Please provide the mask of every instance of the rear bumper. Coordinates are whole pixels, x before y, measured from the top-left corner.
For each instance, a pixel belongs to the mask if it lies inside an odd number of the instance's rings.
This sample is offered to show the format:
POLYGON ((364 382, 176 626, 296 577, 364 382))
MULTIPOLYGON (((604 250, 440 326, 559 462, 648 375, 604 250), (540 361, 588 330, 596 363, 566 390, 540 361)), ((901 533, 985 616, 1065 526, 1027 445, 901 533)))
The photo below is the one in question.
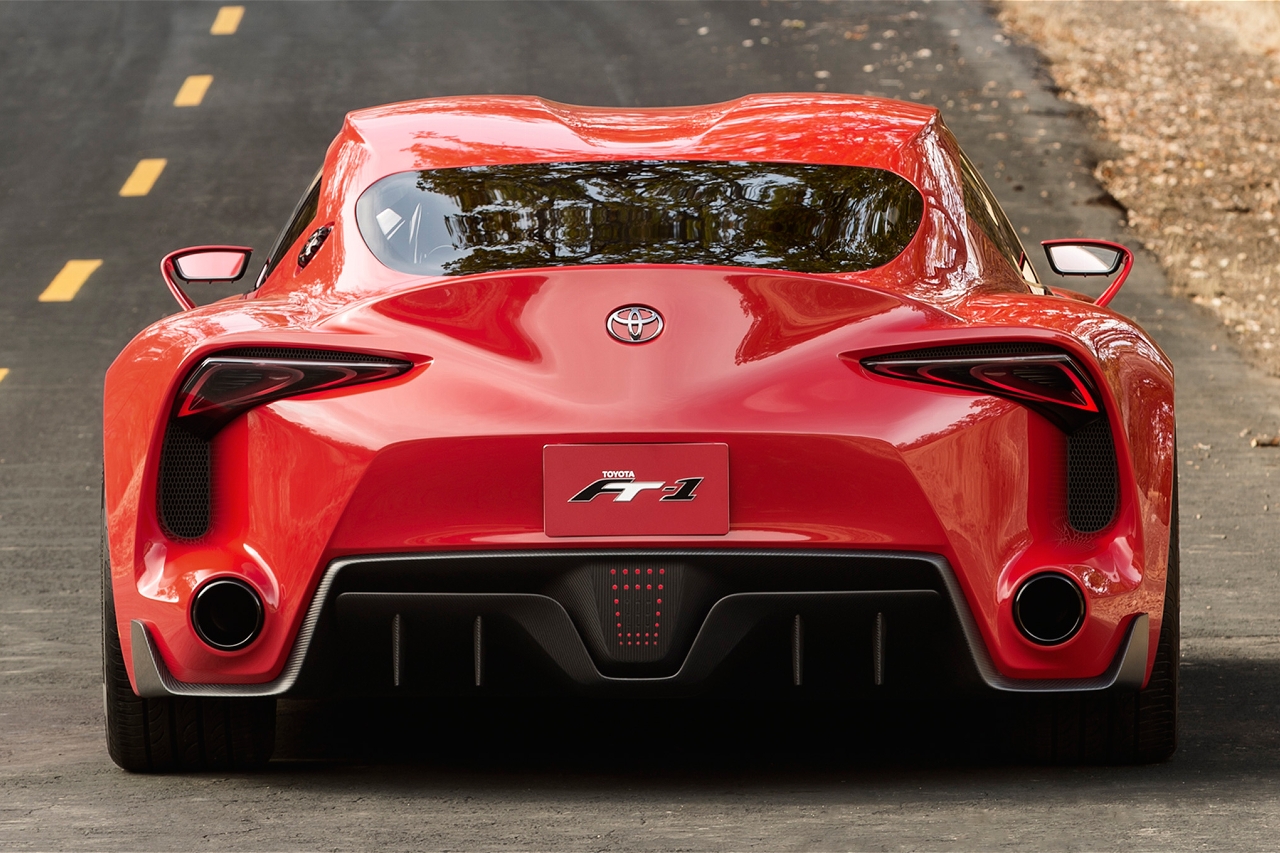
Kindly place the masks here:
POLYGON ((932 554, 858 551, 675 550, 671 551, 574 551, 412 554, 341 559, 328 565, 280 676, 263 684, 190 684, 172 677, 145 623, 132 621, 132 660, 137 691, 144 697, 207 696, 443 695, 572 693, 677 694, 719 690, 789 696, 949 686, 1011 692, 1046 692, 1138 689, 1145 681, 1150 630, 1146 613, 1127 620, 1111 665, 1097 677, 1050 680, 1011 679, 997 671, 950 564, 932 554), (667 604, 662 654, 614 652, 607 573, 665 567, 678 582, 667 604))

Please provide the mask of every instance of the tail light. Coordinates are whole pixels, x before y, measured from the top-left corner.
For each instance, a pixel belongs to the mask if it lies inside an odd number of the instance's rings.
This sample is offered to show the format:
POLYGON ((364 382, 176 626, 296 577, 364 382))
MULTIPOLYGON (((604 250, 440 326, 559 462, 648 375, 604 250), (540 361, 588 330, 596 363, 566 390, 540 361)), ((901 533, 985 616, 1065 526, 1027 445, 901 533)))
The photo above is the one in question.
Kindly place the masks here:
POLYGON ((175 405, 174 420, 193 434, 208 438, 239 414, 251 408, 287 397, 353 386, 398 376, 410 370, 413 363, 347 353, 316 354, 308 352, 306 357, 260 357, 222 354, 205 358, 192 373, 180 391, 175 405))
POLYGON ((968 356, 958 346, 939 351, 922 350, 871 357, 860 360, 864 367, 878 374, 895 378, 969 390, 1015 400, 1039 411, 1070 433, 1102 414, 1097 390, 1083 369, 1065 352, 1047 350, 976 355, 968 356))

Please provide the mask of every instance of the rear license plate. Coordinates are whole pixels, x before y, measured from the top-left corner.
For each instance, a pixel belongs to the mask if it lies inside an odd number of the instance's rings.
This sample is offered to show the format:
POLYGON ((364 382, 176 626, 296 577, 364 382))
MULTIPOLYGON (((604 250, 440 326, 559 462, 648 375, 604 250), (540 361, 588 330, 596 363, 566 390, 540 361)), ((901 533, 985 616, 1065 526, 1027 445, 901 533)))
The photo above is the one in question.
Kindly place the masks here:
POLYGON ((720 443, 692 444, 638 444, 550 445, 544 446, 544 525, 547 536, 713 535, 725 535, 729 529, 728 472, 728 445, 720 443))

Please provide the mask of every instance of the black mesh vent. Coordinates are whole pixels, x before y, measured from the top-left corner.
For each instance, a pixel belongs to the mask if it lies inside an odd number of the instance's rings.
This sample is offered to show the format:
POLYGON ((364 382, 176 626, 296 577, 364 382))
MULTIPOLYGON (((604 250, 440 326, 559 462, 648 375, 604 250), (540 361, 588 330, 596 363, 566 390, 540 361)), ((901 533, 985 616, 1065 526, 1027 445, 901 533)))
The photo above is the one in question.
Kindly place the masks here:
POLYGON ((1081 533, 1092 533, 1104 529, 1114 518, 1118 502, 1118 479, 1115 450, 1107 417, 1099 417, 1070 433, 1067 444, 1068 478, 1068 522, 1071 528, 1081 533))
POLYGON ((873 356, 876 361, 939 359, 946 358, 978 358, 1014 355, 1058 354, 1063 351, 1052 346, 1031 342, 991 342, 926 348, 873 356))
POLYGON ((200 539, 208 530, 211 519, 211 443, 178 426, 170 423, 165 435, 160 463, 157 503, 160 521, 165 532, 172 538, 182 540, 200 539))
POLYGON ((216 357, 286 359, 356 363, 382 363, 399 360, 373 354, 328 350, 272 347, 250 347, 218 351, 212 355, 216 357))

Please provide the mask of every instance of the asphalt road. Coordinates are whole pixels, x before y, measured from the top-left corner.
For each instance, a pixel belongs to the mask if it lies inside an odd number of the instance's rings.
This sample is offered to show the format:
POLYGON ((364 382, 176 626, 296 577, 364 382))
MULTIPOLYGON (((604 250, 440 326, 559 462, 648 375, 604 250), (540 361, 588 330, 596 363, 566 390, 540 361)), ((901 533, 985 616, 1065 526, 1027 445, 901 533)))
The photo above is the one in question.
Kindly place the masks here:
POLYGON ((0 4, 0 373, 0 521, 0 847, 7 849, 872 849, 1269 849, 1280 846, 1280 577, 1276 557, 1280 449, 1251 449, 1241 430, 1275 433, 1280 423, 1280 383, 1249 370, 1208 315, 1170 296, 1154 258, 1140 254, 1136 274, 1114 305, 1150 328, 1178 365, 1185 633, 1181 749, 1166 765, 1134 768, 1045 768, 1006 762, 999 749, 1002 720, 976 715, 943 698, 912 715, 809 716, 770 709, 639 710, 677 715, 673 738, 631 744, 613 722, 577 707, 436 708, 283 703, 277 763, 258 776, 130 777, 108 761, 102 733, 97 607, 101 376, 131 335, 175 308, 155 269, 161 254, 183 245, 227 242, 267 248, 349 109, 407 98, 466 93, 532 93, 579 104, 666 105, 718 101, 755 91, 814 90, 868 92, 935 103, 987 176, 1028 243, 1070 235, 1131 240, 1089 174, 1096 150, 1083 117, 1055 98, 1033 52, 1006 42, 985 6, 955 3, 472 3, 250 4, 234 35, 210 35, 218 4, 0 4), (38 301, 69 259, 103 260, 70 302, 38 301), (118 196, 138 160, 164 157, 167 166, 146 196, 118 196), (207 73, 214 78, 199 107, 172 106, 183 79, 207 73))

